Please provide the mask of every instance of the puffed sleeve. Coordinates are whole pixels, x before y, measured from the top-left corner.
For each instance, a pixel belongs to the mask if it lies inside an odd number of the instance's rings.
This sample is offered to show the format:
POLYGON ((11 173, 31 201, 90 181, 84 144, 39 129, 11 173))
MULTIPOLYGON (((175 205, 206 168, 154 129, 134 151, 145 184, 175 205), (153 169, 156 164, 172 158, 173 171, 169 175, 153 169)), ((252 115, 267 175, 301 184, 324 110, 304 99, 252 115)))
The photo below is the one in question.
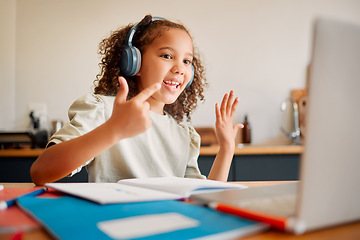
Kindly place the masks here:
POLYGON ((189 132, 191 140, 190 142, 189 161, 186 169, 185 176, 187 178, 199 178, 204 179, 207 177, 203 175, 202 175, 199 169, 198 164, 198 159, 200 152, 200 136, 196 131, 194 128, 189 126, 189 132))
MULTIPOLYGON (((105 122, 104 106, 104 102, 102 98, 98 95, 92 94, 88 94, 76 100, 70 107, 68 112, 69 122, 65 124, 62 128, 51 137, 47 146, 48 147, 54 144, 70 140, 85 134, 91 131, 105 122)), ((94 159, 89 159, 85 164, 72 172, 69 176, 71 176, 81 171, 82 167, 90 163, 94 159)))

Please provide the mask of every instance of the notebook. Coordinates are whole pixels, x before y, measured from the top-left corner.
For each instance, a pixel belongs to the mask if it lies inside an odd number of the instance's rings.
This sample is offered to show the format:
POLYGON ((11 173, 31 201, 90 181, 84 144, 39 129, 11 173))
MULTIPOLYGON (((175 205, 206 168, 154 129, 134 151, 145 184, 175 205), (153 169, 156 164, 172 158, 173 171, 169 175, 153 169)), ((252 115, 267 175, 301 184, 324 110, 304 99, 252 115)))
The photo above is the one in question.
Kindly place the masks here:
POLYGON ((360 26, 331 19, 318 19, 314 25, 314 32, 311 73, 307 84, 308 90, 306 139, 304 145, 304 152, 301 157, 300 182, 251 189, 237 190, 229 190, 217 193, 207 193, 193 196, 194 199, 207 203, 223 203, 231 206, 254 218, 254 213, 265 214, 265 218, 270 216, 283 217, 287 230, 297 233, 300 233, 360 220, 360 148, 359 144, 360 132, 359 122, 360 116, 360 26), (267 202, 274 206, 269 209, 265 206, 267 202), (277 208, 283 211, 288 207, 290 208, 283 213, 277 212, 277 208), (285 195, 284 200, 279 194, 285 195))
POLYGON ((48 183, 44 185, 59 191, 89 200, 102 204, 104 204, 138 202, 185 199, 195 192, 209 192, 220 191, 226 189, 242 189, 247 187, 240 184, 229 183, 211 180, 187 178, 175 177, 155 177, 153 178, 143 178, 125 179, 121 180, 116 183, 48 183))
POLYGON ((211 240, 218 239, 232 239, 257 233, 266 230, 268 226, 261 223, 236 217, 218 212, 208 208, 173 200, 163 201, 110 204, 103 205, 72 196, 61 196, 56 198, 40 197, 29 196, 25 196, 18 199, 18 205, 26 212, 42 223, 43 227, 56 239, 66 240, 79 239, 85 239, 108 240, 112 239, 135 240, 158 240, 207 239, 211 240))

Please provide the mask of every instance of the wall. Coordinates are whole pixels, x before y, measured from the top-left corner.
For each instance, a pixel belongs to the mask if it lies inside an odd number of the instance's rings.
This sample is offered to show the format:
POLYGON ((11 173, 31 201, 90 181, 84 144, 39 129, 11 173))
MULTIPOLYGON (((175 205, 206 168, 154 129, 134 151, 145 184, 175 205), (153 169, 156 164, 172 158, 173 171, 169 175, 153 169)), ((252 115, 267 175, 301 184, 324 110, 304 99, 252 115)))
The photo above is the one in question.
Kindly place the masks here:
POLYGON ((224 93, 233 89, 240 98, 240 102, 235 121, 242 121, 244 113, 248 113, 253 129, 253 143, 274 142, 284 138, 279 129, 282 117, 280 110, 280 103, 288 97, 291 90, 305 87, 306 73, 311 51, 312 23, 316 17, 323 16, 360 23, 360 0, 228 0, 224 1, 206 0, 193 1, 189 0, 176 1, 160 0, 151 1, 115 0, 64 0, 60 1, 50 0, 0 0, 2 12, 6 12, 10 21, 0 23, 1 30, 5 29, 7 37, 1 39, 1 50, 7 54, 1 57, 1 81, 2 85, 0 106, 2 117, 0 129, 23 129, 29 127, 28 104, 46 103, 48 115, 48 119, 60 119, 67 120, 67 109, 76 98, 92 90, 92 83, 99 70, 98 66, 99 58, 97 51, 98 43, 112 31, 130 22, 137 22, 148 13, 184 23, 190 30, 207 68, 207 76, 210 84, 206 94, 207 100, 193 113, 193 126, 211 126, 215 123, 214 104, 220 101, 224 93))
POLYGON ((15 128, 14 119, 15 121, 15 55, 16 43, 15 39, 16 21, 16 1, 10 0, 0 0, 0 30, 1 34, 0 43, 0 89, 0 130, 4 128, 15 128))

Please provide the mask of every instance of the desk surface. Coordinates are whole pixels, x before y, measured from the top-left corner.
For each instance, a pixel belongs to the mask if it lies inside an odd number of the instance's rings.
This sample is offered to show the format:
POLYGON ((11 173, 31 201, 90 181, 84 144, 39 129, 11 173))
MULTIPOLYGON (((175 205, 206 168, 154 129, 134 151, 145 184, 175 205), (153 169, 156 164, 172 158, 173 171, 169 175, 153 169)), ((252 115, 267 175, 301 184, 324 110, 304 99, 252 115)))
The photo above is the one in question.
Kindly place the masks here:
MULTIPOLYGON (((307 233, 299 236, 273 230, 266 231, 266 232, 242 238, 240 239, 251 240, 280 240, 284 239, 291 240, 301 240, 324 239, 330 240, 347 239, 360 239, 360 222, 353 223, 316 231, 307 233)), ((53 238, 44 230, 33 230, 35 231, 26 232, 21 239, 24 240, 52 240, 53 238)), ((249 187, 254 187, 277 184, 282 183, 280 182, 266 181, 268 182, 238 182, 249 187)), ((0 183, 6 188, 16 188, 31 187, 35 187, 35 185, 31 183, 0 183)), ((0 234, 0 239, 9 239, 13 234, 0 234)))

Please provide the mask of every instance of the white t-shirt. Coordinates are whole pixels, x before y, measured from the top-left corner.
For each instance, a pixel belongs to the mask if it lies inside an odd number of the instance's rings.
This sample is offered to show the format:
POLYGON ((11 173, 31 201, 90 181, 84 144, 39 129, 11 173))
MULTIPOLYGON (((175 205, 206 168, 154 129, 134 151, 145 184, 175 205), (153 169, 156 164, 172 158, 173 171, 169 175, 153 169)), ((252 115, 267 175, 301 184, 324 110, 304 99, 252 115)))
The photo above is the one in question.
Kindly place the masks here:
MULTIPOLYGON (((91 159, 84 165, 87 169, 89 177, 89 182, 116 182, 121 179, 134 178, 171 176, 195 178, 205 178, 200 172, 197 161, 199 155, 200 145, 200 137, 194 128, 182 123, 178 123, 169 114, 161 115, 150 111, 152 126, 146 131, 134 137, 121 140, 116 144, 93 159, 91 159)), ((60 130, 51 137, 49 143, 58 143, 72 139, 87 133, 104 123, 111 116, 115 97, 92 94, 88 94, 74 101, 69 110, 69 116, 70 122, 66 123, 60 130)), ((80 171, 83 166, 73 171, 70 176, 80 171)))

